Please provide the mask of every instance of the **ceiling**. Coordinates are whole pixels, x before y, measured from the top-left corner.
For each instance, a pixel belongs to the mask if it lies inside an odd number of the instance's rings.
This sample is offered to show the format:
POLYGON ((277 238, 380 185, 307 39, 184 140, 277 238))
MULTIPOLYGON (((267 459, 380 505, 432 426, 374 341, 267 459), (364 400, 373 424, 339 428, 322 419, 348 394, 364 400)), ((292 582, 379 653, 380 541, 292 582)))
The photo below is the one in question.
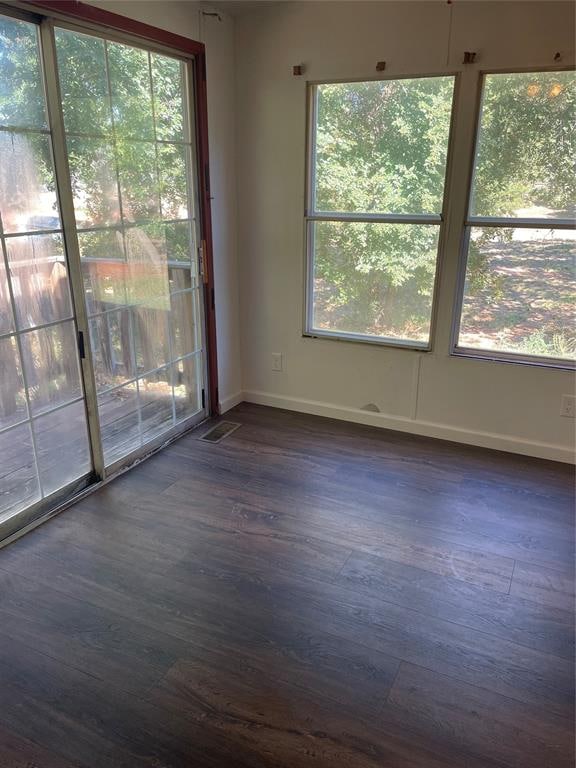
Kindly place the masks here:
POLYGON ((216 10, 220 10, 234 16, 262 8, 272 6, 279 5, 293 0, 215 0, 212 2, 207 2, 206 5, 216 10))

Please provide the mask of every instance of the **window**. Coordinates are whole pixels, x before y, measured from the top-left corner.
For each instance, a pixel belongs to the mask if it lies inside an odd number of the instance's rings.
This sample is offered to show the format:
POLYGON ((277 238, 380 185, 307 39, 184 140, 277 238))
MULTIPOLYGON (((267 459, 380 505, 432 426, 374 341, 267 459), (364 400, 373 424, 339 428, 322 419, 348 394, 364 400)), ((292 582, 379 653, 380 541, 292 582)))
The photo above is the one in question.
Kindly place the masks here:
POLYGON ((485 76, 464 245, 466 265, 461 293, 461 311, 456 335, 456 352, 531 361, 565 364, 576 356, 576 329, 574 323, 576 232, 575 224, 576 180, 573 161, 576 156, 576 84, 573 72, 556 71, 535 73, 491 74, 485 76))
POLYGON ((311 147, 307 222, 308 266, 306 330, 309 334, 375 341, 425 348, 429 346, 438 249, 442 220, 445 180, 454 84, 453 76, 315 85, 311 90, 311 147))

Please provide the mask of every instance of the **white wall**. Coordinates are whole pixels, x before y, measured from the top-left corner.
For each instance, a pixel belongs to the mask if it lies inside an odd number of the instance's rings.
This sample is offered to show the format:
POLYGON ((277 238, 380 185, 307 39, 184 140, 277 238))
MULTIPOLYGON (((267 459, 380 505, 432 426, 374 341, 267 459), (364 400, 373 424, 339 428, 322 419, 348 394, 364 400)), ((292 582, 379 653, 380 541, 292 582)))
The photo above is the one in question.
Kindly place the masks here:
POLYGON ((452 187, 447 243, 442 259, 438 317, 433 352, 426 353, 302 337, 306 80, 374 77, 376 60, 387 60, 387 75, 461 70, 464 50, 478 51, 478 64, 467 67, 461 79, 460 124, 469 126, 453 149, 455 165, 468 162, 478 69, 551 66, 556 50, 562 53, 564 65, 574 60, 574 5, 562 2, 455 2, 449 46, 449 6, 444 2, 321 2, 285 3, 253 11, 236 18, 238 219, 241 327, 244 398, 251 401, 312 412, 540 456, 570 461, 575 421, 559 416, 561 394, 574 391, 574 377, 566 371, 449 357, 449 334, 460 234, 454 223, 462 216, 466 190, 463 185, 452 187), (271 352, 285 355, 285 372, 271 371, 271 352), (292 65, 303 63, 306 68, 303 78, 292 77, 292 65), (360 411, 366 403, 376 403, 382 414, 360 411))
POLYGON ((214 255, 219 392, 221 405, 226 408, 241 389, 241 371, 239 325, 239 306, 236 224, 234 69, 234 22, 226 13, 220 13, 221 20, 201 15, 201 8, 206 6, 199 3, 164 0, 104 0, 91 3, 102 8, 205 43, 206 47, 209 139, 214 255))

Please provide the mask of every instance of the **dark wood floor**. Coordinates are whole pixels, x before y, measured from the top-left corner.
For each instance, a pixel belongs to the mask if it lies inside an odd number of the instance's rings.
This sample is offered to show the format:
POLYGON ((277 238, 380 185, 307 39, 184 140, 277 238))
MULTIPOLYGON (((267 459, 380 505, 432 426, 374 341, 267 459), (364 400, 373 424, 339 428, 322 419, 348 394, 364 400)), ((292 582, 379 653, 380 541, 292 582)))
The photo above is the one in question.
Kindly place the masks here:
POLYGON ((226 416, 244 425, 220 445, 205 444, 191 434, 0 552, 0 767, 5 768, 109 768, 300 767, 409 768, 572 768, 574 700, 573 477, 570 467, 244 404, 226 416))

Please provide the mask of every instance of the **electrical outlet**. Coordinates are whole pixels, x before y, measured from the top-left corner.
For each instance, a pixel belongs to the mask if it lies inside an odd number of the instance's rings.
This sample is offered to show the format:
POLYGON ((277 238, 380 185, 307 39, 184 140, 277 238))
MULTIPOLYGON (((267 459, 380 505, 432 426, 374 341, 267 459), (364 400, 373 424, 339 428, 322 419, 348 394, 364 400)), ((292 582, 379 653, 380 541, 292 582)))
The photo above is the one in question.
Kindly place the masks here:
POLYGON ((561 399, 561 404, 560 415, 565 417, 572 418, 576 418, 576 396, 570 395, 563 395, 561 399))
POLYGON ((272 370, 279 372, 283 371, 283 357, 282 353, 272 353, 272 370))

